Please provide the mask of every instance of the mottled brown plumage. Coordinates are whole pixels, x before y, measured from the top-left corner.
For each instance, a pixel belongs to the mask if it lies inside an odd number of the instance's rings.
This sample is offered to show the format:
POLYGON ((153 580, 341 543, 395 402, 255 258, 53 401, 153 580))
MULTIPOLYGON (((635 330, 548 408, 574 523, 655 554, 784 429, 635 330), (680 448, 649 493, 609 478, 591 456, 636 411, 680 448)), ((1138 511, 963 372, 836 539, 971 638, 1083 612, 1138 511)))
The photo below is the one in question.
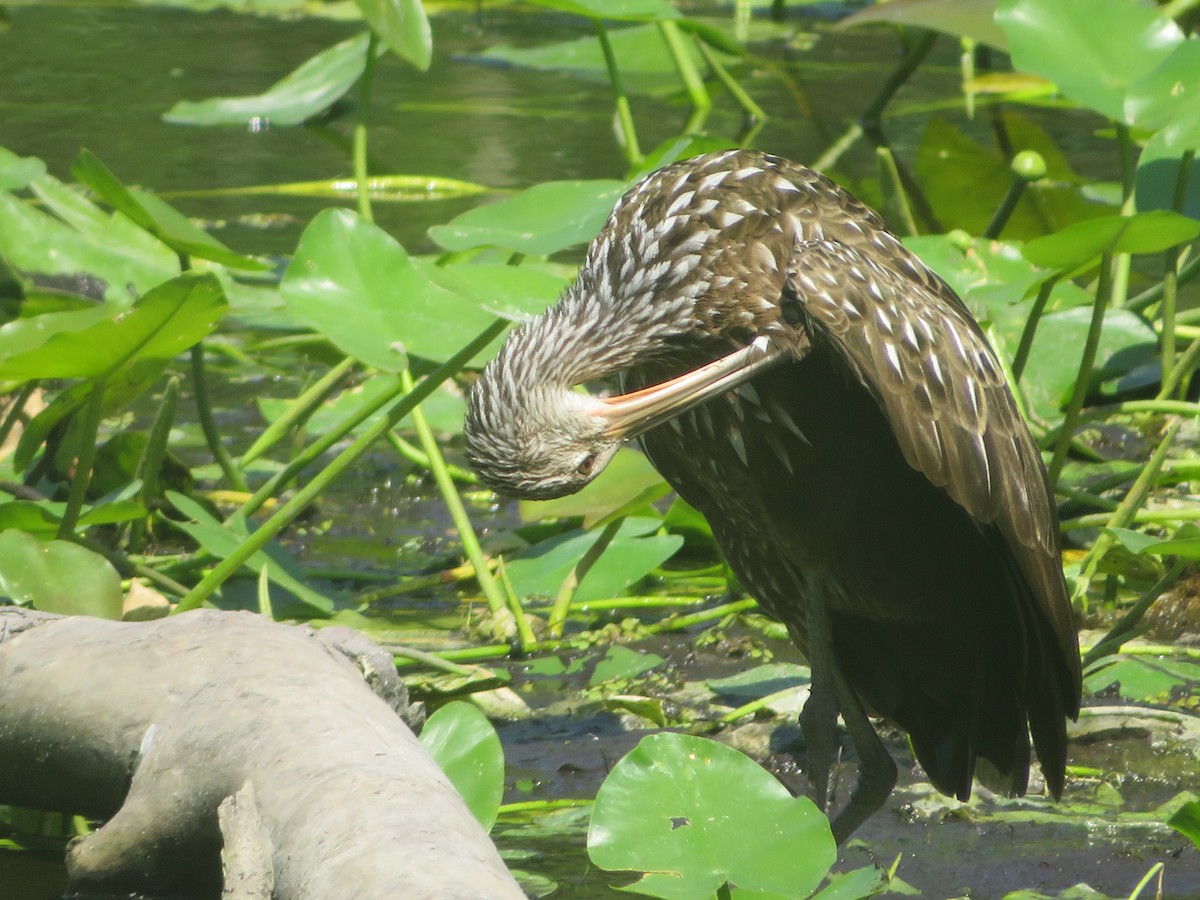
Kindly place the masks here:
POLYGON ((652 462, 679 493, 707 517, 734 571, 763 606, 786 625, 813 666, 812 696, 802 716, 815 795, 824 804, 836 712, 840 709, 860 757, 860 780, 850 804, 834 822, 840 840, 881 804, 894 783, 895 769, 865 716, 882 715, 909 733, 918 758, 939 790, 966 799, 974 776, 1008 795, 1026 791, 1032 738, 1051 793, 1061 794, 1066 756, 1065 719, 1079 712, 1079 652, 1062 574, 1055 510, 1041 460, 984 335, 955 293, 890 234, 878 216, 826 178, 795 163, 758 153, 733 151, 699 157, 654 172, 625 195, 590 248, 578 277, 555 308, 515 331, 472 392, 466 430, 468 455, 485 482, 503 492, 545 497, 576 491, 597 474, 624 438, 639 435, 652 462), (602 401, 573 391, 575 384, 620 372, 623 396, 602 401))

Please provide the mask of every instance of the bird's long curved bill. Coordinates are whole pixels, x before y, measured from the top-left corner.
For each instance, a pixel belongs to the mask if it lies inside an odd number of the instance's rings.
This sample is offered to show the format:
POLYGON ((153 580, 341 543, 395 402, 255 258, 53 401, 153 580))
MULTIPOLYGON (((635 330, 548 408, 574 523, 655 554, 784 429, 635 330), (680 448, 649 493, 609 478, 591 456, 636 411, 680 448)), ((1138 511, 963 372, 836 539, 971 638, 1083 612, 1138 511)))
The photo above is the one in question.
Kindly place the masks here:
POLYGON ((619 439, 633 438, 661 423, 715 396, 738 386, 770 366, 792 356, 790 350, 772 345, 767 338, 759 337, 749 345, 696 369, 662 383, 633 392, 601 400, 605 408, 602 414, 607 423, 604 435, 619 439))

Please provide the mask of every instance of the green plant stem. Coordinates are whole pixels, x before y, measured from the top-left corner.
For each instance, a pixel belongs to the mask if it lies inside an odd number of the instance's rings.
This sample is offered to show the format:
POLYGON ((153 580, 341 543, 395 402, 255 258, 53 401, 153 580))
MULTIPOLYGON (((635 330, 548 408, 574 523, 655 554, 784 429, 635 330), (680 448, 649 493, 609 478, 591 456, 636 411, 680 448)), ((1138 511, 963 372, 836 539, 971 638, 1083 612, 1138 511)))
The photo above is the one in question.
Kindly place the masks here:
POLYGON ((358 363, 353 357, 346 357, 300 395, 292 401, 281 415, 267 426, 248 450, 241 456, 240 465, 244 468, 285 437, 296 425, 304 420, 325 401, 341 381, 358 363))
POLYGON ((712 106, 712 101, 701 77, 697 70, 676 22, 668 20, 658 20, 657 26, 666 44, 693 106, 697 110, 708 110, 712 106))
POLYGON ((1157 875, 1159 879, 1159 886, 1155 897, 1162 897, 1162 874, 1165 868, 1165 863, 1161 862, 1155 862, 1135 887, 1127 900, 1139 900, 1143 891, 1153 879, 1157 875))
POLYGON ((728 882, 724 882, 718 889, 716 893, 717 900, 732 900, 732 896, 728 882))
POLYGON ((558 593, 548 620, 548 633, 552 639, 561 638, 570 607, 575 597, 580 584, 590 569, 609 546, 622 525, 622 518, 618 517, 612 519, 605 525, 598 538, 587 550, 567 575, 558 593))
POLYGON ((1084 654, 1082 664, 1085 669, 1104 657, 1119 652, 1123 644, 1140 633, 1139 626, 1145 614, 1158 598, 1163 593, 1181 577, 1187 567, 1184 562, 1177 561, 1151 588, 1141 595, 1138 599, 1107 632, 1104 637, 1084 654))
POLYGON ((504 804, 499 807, 497 814, 499 816, 528 812, 554 811, 559 809, 580 808, 594 805, 595 800, 588 798, 526 801, 504 804))
POLYGON ((316 476, 300 489, 255 531, 229 556, 222 560, 180 601, 174 612, 182 612, 199 606, 229 577, 303 511, 328 485, 361 457, 375 441, 406 416, 440 384, 459 370, 508 326, 507 320, 498 319, 457 353, 424 378, 419 385, 396 401, 384 416, 372 424, 316 476))
POLYGON ((843 155, 863 136, 864 132, 861 123, 855 122, 847 126, 846 130, 811 164, 816 171, 825 171, 834 167, 843 155))
MULTIPOLYGON (((1139 475, 1106 524, 1106 529, 1125 528, 1132 520, 1148 496, 1162 465, 1179 429, 1180 422, 1176 421, 1171 424, 1139 475)), ((1107 529, 1090 548, 1080 566, 1080 579, 1077 586, 1077 598, 1085 602, 1087 589, 1096 572, 1103 557, 1116 539, 1107 529)))
MULTIPOLYGON (((398 454, 420 468, 428 470, 432 468, 430 458, 419 448, 406 441, 398 434, 391 432, 389 440, 398 454)), ((477 477, 472 473, 460 467, 446 462, 445 466, 454 481, 471 486, 475 486, 479 483, 477 477)))
POLYGON ((571 603, 571 610, 584 613, 611 610, 625 610, 654 609, 666 607, 684 607, 703 606, 709 600, 701 596, 662 596, 653 595, 613 598, 571 603))
POLYGON ((0 422, 0 447, 4 444, 24 412, 26 404, 40 383, 37 379, 25 383, 11 400, 11 405, 7 411, 2 422, 0 422))
POLYGON ((215 423, 208 391, 204 358, 204 342, 198 342, 190 350, 193 388, 198 417, 208 448, 227 480, 236 490, 249 492, 249 487, 243 475, 234 462, 225 445, 215 423))
POLYGON ((357 113, 353 134, 353 162, 357 189, 356 193, 359 212, 367 221, 373 221, 368 174, 368 136, 367 125, 373 76, 377 54, 378 37, 372 28, 369 37, 364 67, 359 83, 359 97, 357 113))
MULTIPOLYGON (((507 606, 504 595, 493 577, 486 559, 438 445, 432 430, 419 406, 414 406, 411 412, 411 419, 422 448, 430 463, 430 468, 444 503, 458 532, 465 553, 475 569, 477 581, 486 599, 495 623, 498 628, 503 620, 503 613, 507 606)), ((415 387, 410 370, 406 369, 400 373, 401 384, 407 392, 411 393, 415 387)), ((527 637, 533 642, 532 632, 526 622, 524 629, 520 629, 522 640, 527 637)), ((502 639, 509 637, 506 631, 496 636, 502 639)), ((514 611, 519 623, 524 617, 523 612, 519 615, 514 611)))
POLYGON ((432 669, 463 677, 472 677, 481 673, 478 668, 458 664, 435 654, 413 648, 392 646, 388 648, 392 656, 421 663, 432 669))
POLYGON ((1107 252, 1103 255, 1091 320, 1078 373, 1049 468, 1049 479, 1052 486, 1056 483, 1066 458, 1090 383, 1111 289, 1112 255, 1107 252))
POLYGON ((912 75, 924 60, 932 48, 937 38, 937 33, 931 30, 922 30, 916 41, 907 48, 904 56, 883 84, 878 92, 861 116, 861 124, 864 133, 877 143, 884 143, 881 126, 883 111, 896 93, 912 75))
POLYGON ((1189 379, 1197 364, 1200 359, 1200 336, 1190 344, 1185 352, 1179 357, 1170 371, 1164 377, 1159 393, 1159 398, 1163 400, 1177 393, 1182 394, 1186 388, 1185 379, 1189 379))
POLYGON ((1055 274, 1043 282, 1023 328, 1018 347, 1013 357, 1012 370, 1015 378, 1019 381, 1021 377, 1029 356, 1039 323, 1052 292, 1058 281, 1059 276, 1055 274))
MULTIPOLYGON (((1165 278, 1131 299, 1126 304, 1126 308, 1139 313, 1163 297, 1165 289, 1165 278)), ((1200 254, 1197 254, 1179 269, 1175 280, 1178 287, 1188 283, 1200 273, 1200 254)))
POLYGON ((687 615, 672 617, 665 621, 656 623, 646 626, 647 633, 658 633, 666 631, 677 631, 739 613, 754 610, 759 606, 756 600, 750 598, 716 606, 707 610, 687 615))
POLYGON ((720 82, 722 86, 741 108, 746 116, 753 122, 763 122, 769 117, 762 108, 728 71, 708 45, 698 36, 694 36, 694 42, 712 72, 720 82))
MULTIPOLYGON (((1131 523, 1142 525, 1161 525, 1185 522, 1200 521, 1200 507, 1192 506, 1138 511, 1132 518, 1131 523)), ((1111 518, 1111 513, 1101 513, 1080 516, 1060 522, 1060 530, 1065 533, 1086 528, 1100 528, 1107 527, 1111 518)))
POLYGON ((70 485, 67 501, 57 534, 58 539, 65 540, 73 535, 80 516, 91 477, 91 471, 96 451, 96 443, 102 412, 107 376, 98 376, 85 409, 82 427, 78 430, 75 456, 75 472, 70 485))
POLYGON ((1013 174, 1008 190, 983 232, 983 237, 990 240, 994 240, 998 238, 1017 206, 1028 184, 1027 180, 1018 175, 1013 174))
POLYGON ((881 190, 885 198, 885 205, 902 225, 905 233, 909 236, 917 236, 919 232, 908 197, 901 174, 891 149, 886 146, 877 146, 875 152, 878 167, 880 171, 881 190))
POLYGON ((623 150, 630 165, 636 165, 642 161, 643 157, 639 146, 629 101, 623 86, 607 30, 602 21, 594 19, 594 24, 604 57, 615 100, 617 118, 622 135, 623 150))
MULTIPOLYGON (((1178 245, 1166 250, 1165 259, 1163 285, 1163 300, 1160 312, 1162 317, 1161 336, 1161 365, 1164 375, 1173 371, 1176 351, 1176 307, 1178 283, 1178 269, 1181 249, 1178 245)), ((1177 212, 1181 211, 1186 197, 1186 190, 1195 151, 1191 150, 1185 152, 1181 158, 1176 180, 1173 199, 1173 209, 1177 212)))

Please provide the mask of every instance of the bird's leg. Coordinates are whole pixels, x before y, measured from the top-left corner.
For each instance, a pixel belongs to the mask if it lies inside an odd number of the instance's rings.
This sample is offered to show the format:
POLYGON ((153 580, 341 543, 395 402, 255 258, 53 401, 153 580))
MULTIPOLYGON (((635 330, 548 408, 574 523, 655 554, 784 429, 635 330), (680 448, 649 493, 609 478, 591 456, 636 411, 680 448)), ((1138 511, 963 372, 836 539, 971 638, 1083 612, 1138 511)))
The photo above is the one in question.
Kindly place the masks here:
POLYGON ((838 712, 838 704, 831 672, 828 663, 822 658, 822 651, 815 649, 810 630, 808 653, 810 665, 810 693, 800 714, 800 722, 807 755, 806 774, 809 781, 809 791, 813 800, 822 811, 826 811, 830 800, 828 790, 830 775, 836 756, 836 723, 838 712))
POLYGON ((806 612, 807 642, 812 673, 811 692, 801 716, 801 725, 809 752, 810 782, 818 803, 824 810, 836 736, 836 716, 839 709, 859 758, 858 775, 848 803, 833 819, 831 825, 836 842, 841 845, 857 827, 883 806, 895 785, 897 774, 895 763, 875 731, 859 699, 844 677, 833 651, 832 624, 824 592, 817 589, 809 599, 806 612))

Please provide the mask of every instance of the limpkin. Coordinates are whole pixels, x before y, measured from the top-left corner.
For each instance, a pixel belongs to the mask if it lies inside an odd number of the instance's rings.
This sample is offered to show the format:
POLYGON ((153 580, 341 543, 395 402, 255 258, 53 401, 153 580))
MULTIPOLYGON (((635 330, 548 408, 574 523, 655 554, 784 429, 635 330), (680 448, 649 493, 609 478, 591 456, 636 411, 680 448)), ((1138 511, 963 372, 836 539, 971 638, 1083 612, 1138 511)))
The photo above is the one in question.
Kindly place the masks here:
POLYGON ((1062 571, 1054 499, 1040 457, 986 337, 953 290, 900 243, 878 215, 821 174, 784 159, 756 152, 730 151, 696 157, 653 172, 624 195, 591 245, 575 281, 549 311, 515 329, 471 390, 465 432, 468 459, 485 484, 504 494, 546 499, 577 491, 598 475, 624 441, 636 436, 664 479, 707 518, 731 568, 762 606, 785 625, 811 665, 810 695, 801 715, 812 795, 825 808, 840 712, 859 759, 857 784, 832 826, 839 843, 885 802, 896 782, 896 766, 867 717, 874 713, 907 731, 916 757, 938 791, 967 800, 974 780, 1010 797, 1027 791, 1032 741, 1050 794, 1060 797, 1064 781, 1067 718, 1078 715, 1081 686, 1078 646, 1062 571), (574 389, 585 382, 619 373, 623 394, 599 399, 574 389))

